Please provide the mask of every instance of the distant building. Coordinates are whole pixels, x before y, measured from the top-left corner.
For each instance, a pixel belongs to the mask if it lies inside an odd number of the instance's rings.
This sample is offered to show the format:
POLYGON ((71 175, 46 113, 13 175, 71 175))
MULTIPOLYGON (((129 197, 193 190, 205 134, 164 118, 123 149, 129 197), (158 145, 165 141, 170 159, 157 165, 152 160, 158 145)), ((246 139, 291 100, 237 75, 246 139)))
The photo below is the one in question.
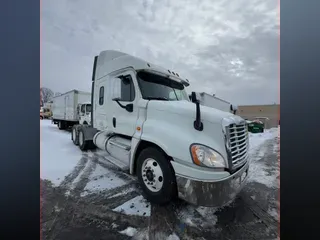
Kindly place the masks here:
POLYGON ((252 120, 257 117, 262 118, 266 117, 270 120, 267 121, 266 128, 268 128, 277 127, 280 121, 280 104, 271 104, 269 105, 239 105, 238 108, 237 115, 238 115, 245 119, 252 120))

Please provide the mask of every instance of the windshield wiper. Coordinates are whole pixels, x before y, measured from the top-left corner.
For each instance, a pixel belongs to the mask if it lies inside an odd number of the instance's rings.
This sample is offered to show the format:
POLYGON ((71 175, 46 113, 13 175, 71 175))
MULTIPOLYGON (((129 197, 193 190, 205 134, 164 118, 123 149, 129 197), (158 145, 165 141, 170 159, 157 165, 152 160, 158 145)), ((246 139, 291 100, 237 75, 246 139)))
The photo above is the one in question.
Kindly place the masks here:
POLYGON ((167 101, 170 99, 163 97, 144 97, 144 99, 149 100, 163 100, 167 101))

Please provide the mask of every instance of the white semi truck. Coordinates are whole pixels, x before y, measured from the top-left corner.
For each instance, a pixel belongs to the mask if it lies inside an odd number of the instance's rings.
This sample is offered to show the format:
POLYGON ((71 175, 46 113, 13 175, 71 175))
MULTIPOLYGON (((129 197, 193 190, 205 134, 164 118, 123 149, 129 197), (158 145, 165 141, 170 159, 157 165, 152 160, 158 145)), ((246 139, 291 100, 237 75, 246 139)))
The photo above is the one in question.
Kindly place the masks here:
POLYGON ((73 90, 60 95, 53 98, 52 111, 53 116, 52 117, 52 122, 58 125, 59 129, 66 129, 76 124, 89 125, 91 124, 91 92, 84 92, 76 90, 73 90))
POLYGON ((189 81, 180 77, 177 73, 162 68, 140 59, 118 51, 107 50, 94 57, 91 100, 92 105, 91 126, 75 125, 72 129, 72 141, 83 150, 98 148, 105 151, 107 159, 123 170, 137 176, 146 199, 157 204, 166 204, 176 197, 183 199, 192 204, 203 206, 221 206, 234 199, 244 185, 249 170, 248 152, 249 144, 246 123, 241 117, 209 107, 201 106, 194 92, 190 101, 185 89, 189 85, 189 81))

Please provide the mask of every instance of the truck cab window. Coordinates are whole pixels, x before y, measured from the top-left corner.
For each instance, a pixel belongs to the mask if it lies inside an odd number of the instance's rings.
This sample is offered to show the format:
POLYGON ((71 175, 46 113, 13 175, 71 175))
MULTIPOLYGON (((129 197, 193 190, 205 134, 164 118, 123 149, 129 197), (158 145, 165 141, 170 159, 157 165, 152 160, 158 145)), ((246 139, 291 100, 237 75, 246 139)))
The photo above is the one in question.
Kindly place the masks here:
POLYGON ((91 104, 87 104, 86 107, 86 113, 90 113, 91 111, 91 104))
POLYGON ((99 94, 99 105, 103 105, 104 101, 104 87, 102 87, 104 86, 100 87, 99 94))
POLYGON ((127 75, 122 78, 120 88, 121 97, 121 101, 125 101, 130 102, 134 101, 135 97, 135 93, 134 84, 131 75, 127 75))
POLYGON ((137 74, 139 86, 142 94, 143 99, 167 100, 172 101, 177 101, 184 100, 189 101, 188 93, 187 95, 183 84, 162 76, 145 72, 140 72, 137 74))
POLYGON ((85 113, 85 105, 81 105, 81 113, 85 113))

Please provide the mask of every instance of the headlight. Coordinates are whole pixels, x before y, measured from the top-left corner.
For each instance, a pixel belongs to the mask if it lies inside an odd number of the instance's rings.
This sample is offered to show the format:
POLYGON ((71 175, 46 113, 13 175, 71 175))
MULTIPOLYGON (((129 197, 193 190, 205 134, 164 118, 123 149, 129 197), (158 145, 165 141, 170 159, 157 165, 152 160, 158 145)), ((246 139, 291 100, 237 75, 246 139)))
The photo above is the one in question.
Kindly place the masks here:
POLYGON ((204 166, 214 168, 226 168, 226 164, 224 158, 217 152, 208 147, 201 145, 195 144, 191 146, 191 153, 193 161, 196 165, 200 166, 204 166))

